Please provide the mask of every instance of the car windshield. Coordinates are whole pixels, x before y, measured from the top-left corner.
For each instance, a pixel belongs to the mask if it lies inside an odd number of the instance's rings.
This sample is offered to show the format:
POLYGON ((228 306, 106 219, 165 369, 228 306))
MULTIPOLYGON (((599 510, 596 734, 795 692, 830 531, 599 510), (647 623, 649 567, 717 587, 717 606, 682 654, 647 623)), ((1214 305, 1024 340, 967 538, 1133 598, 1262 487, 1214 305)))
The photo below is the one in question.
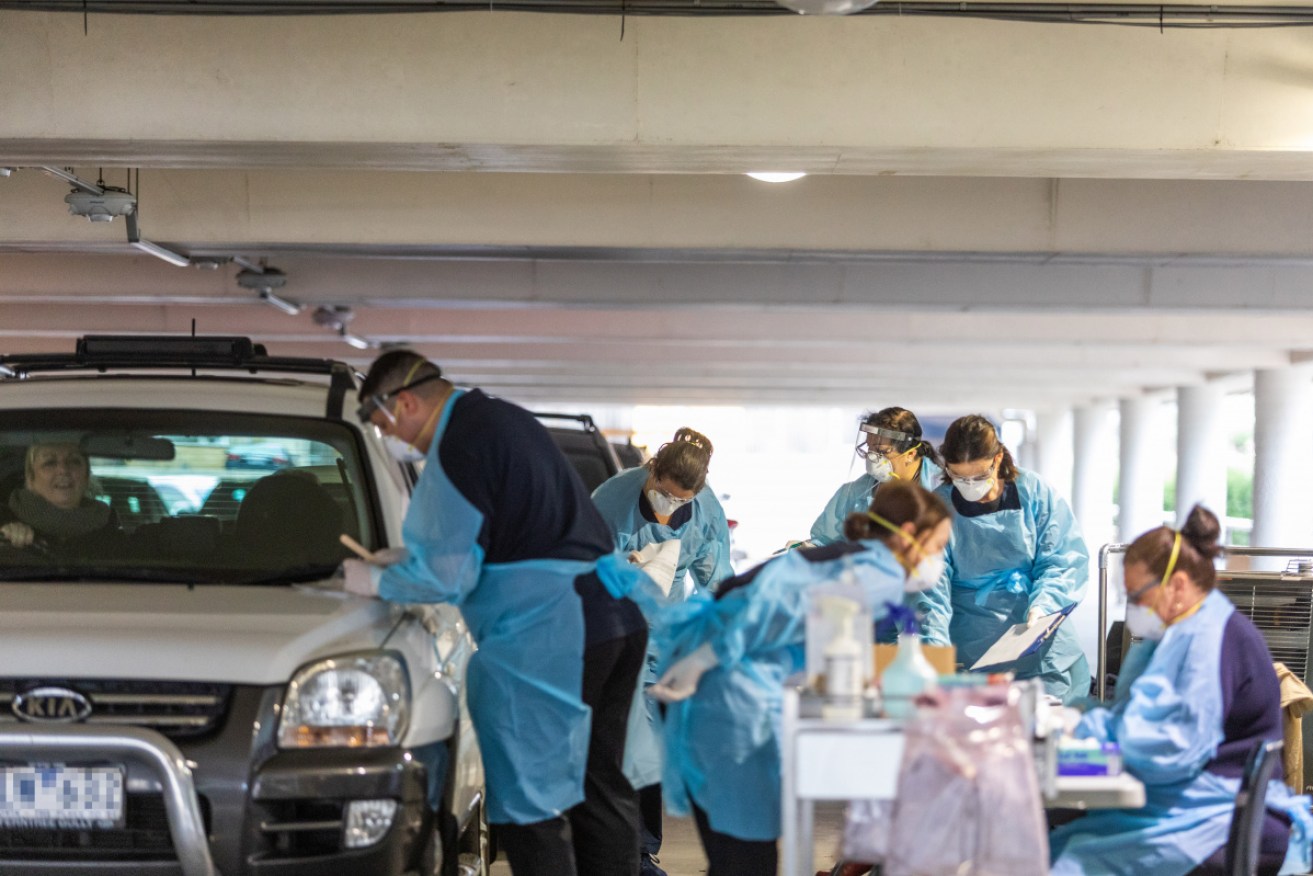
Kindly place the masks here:
POLYGON ((200 411, 50 410, 6 412, 0 422, 0 580, 128 580, 203 583, 292 583, 326 577, 349 555, 338 539, 343 533, 376 548, 374 492, 361 461, 360 434, 343 423, 319 419, 200 411))

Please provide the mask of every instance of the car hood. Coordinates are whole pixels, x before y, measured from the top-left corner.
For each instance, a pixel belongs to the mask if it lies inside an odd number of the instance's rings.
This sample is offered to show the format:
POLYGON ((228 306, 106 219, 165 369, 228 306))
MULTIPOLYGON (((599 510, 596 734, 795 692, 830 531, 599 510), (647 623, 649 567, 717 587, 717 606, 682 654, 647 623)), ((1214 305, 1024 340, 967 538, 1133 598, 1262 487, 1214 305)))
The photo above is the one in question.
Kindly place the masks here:
POLYGON ((346 597, 341 592, 319 592, 310 587, 209 585, 19 584, 0 584, 0 674, 11 677, 46 678, 130 678, 260 684, 285 683, 298 667, 311 660, 336 653, 377 648, 384 642, 403 609, 379 601, 346 597))

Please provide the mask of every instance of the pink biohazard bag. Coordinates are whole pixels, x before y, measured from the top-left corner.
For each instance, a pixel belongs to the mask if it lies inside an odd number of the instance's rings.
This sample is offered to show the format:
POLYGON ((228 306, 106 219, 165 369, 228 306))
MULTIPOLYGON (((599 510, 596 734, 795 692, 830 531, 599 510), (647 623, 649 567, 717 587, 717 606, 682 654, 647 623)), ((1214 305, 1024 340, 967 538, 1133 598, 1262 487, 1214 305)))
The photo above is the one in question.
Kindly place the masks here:
POLYGON ((1041 876, 1048 873, 1048 839, 1032 748, 1020 716, 1015 693, 1004 685, 943 690, 908 723, 906 745, 892 812, 884 873, 888 876, 1041 876))

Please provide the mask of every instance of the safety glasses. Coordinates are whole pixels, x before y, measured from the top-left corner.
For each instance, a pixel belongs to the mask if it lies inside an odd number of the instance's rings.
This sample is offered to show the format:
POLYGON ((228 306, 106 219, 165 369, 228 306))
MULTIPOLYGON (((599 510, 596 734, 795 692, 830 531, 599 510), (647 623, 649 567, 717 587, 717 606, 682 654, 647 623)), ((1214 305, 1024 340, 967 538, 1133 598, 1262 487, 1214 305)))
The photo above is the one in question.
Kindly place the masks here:
POLYGON ((414 388, 426 383, 440 379, 440 374, 429 374, 385 393, 375 393, 364 399, 357 410, 357 417, 362 424, 369 425, 375 412, 382 411, 391 423, 395 424, 395 417, 386 406, 386 402, 400 393, 414 388))

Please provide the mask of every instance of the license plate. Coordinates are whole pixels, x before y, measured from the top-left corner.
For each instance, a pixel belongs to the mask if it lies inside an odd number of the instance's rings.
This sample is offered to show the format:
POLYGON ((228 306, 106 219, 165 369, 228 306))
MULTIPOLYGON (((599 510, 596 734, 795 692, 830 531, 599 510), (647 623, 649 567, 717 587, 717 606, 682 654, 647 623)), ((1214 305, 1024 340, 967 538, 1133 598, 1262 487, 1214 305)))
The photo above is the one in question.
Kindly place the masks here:
POLYGON ((113 828, 122 826, 124 819, 124 774, 122 768, 72 766, 56 763, 0 767, 0 826, 36 828, 113 828))

